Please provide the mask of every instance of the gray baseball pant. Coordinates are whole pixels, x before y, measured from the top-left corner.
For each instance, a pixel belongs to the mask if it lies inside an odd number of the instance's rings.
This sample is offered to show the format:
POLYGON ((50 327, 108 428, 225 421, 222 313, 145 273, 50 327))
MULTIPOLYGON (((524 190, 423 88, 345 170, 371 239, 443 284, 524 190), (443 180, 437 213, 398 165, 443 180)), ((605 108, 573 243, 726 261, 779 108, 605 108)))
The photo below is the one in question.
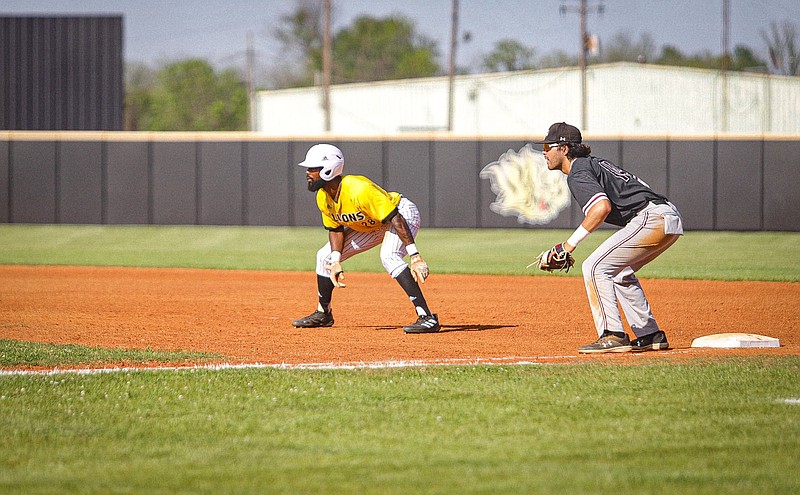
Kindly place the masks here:
POLYGON ((583 262, 582 269, 588 298, 598 336, 606 330, 614 332, 624 332, 619 304, 635 336, 639 337, 656 332, 659 328, 635 272, 658 256, 674 243, 683 234, 682 221, 679 211, 670 203, 659 205, 650 203, 624 227, 609 237, 583 262))

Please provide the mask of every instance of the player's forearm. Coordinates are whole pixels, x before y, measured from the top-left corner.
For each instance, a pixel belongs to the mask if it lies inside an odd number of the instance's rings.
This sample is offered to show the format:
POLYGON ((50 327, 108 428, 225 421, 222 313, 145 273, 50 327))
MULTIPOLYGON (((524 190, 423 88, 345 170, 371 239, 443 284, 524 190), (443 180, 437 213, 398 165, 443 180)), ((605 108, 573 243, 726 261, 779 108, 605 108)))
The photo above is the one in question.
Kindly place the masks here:
POLYGON ((611 211, 611 203, 607 200, 601 200, 593 206, 587 213, 581 225, 590 232, 592 232, 598 228, 604 222, 611 211))
POLYGON ((391 219, 392 226, 405 246, 415 243, 414 238, 410 228, 407 223, 405 219, 402 215, 398 214, 391 219))
POLYGON ((330 231, 329 234, 329 242, 331 246, 331 252, 337 252, 341 253, 344 245, 344 232, 330 231))
POLYGON ((581 224, 575 232, 563 245, 564 249, 569 252, 573 252, 579 242, 600 226, 604 222, 611 210, 610 202, 606 200, 602 200, 590 208, 581 224))

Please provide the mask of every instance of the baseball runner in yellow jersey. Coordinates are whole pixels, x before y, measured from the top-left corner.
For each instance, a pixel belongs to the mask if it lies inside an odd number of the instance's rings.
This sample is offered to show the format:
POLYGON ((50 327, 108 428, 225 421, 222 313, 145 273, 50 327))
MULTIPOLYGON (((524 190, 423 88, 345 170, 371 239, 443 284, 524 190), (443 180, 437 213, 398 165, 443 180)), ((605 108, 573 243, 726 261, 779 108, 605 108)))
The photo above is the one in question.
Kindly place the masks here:
POLYGON ((318 144, 308 149, 305 160, 298 165, 306 168, 306 178, 309 191, 316 192, 316 203, 321 213, 323 226, 329 231, 329 242, 316 253, 316 267, 318 294, 318 309, 308 316, 293 321, 293 326, 299 328, 329 327, 334 324, 331 304, 333 288, 346 286, 341 263, 359 253, 381 245, 380 256, 384 268, 399 284, 411 301, 417 314, 417 321, 404 327, 405 333, 431 333, 440 331, 438 316, 430 311, 418 283, 424 283, 429 274, 429 268, 419 253, 414 241, 420 227, 420 215, 416 205, 399 193, 386 191, 366 177, 354 175, 343 175, 344 159, 341 150, 331 144, 318 144), (406 253, 410 258, 410 264, 404 260, 406 253))

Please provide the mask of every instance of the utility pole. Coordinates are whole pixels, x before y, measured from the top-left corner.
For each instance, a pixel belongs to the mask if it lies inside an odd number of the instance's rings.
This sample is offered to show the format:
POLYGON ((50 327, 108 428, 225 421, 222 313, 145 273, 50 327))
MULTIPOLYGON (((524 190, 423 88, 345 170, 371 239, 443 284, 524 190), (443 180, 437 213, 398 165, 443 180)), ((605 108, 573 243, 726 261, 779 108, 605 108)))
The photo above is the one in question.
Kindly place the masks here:
POLYGON ((729 70, 729 57, 730 49, 729 45, 730 31, 730 0, 723 0, 722 11, 722 19, 723 23, 722 36, 722 56, 721 60, 722 80, 722 93, 721 126, 722 132, 728 132, 728 108, 729 102, 727 74, 729 70))
POLYGON ((452 0, 451 29, 450 56, 449 60, 448 77, 449 88, 448 95, 448 111, 447 132, 452 131, 453 127, 454 111, 454 83, 456 64, 456 55, 458 32, 458 11, 459 9, 458 0, 452 0))
POLYGON ((331 126, 330 90, 332 66, 331 27, 331 0, 323 0, 323 58, 323 99, 324 121, 324 128, 325 132, 330 132, 331 126))
POLYGON ((254 84, 254 58, 253 37, 252 32, 248 31, 246 37, 246 57, 247 89, 249 106, 249 130, 253 132, 256 128, 256 108, 254 84))
POLYGON ((593 7, 588 6, 588 0, 580 0, 580 4, 577 8, 577 10, 562 3, 559 10, 563 16, 568 12, 578 11, 580 18, 580 45, 579 65, 581 73, 581 128, 584 132, 588 129, 587 106, 587 53, 589 48, 590 38, 587 31, 587 16, 590 11, 595 11, 601 14, 605 11, 602 3, 593 7))

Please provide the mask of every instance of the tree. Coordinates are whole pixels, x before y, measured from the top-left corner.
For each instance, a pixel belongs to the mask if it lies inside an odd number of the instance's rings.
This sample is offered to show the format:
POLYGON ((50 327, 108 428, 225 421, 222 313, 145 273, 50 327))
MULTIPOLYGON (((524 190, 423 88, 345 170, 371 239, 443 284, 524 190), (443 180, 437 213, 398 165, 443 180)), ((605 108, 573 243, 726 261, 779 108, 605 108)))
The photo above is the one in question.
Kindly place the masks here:
MULTIPOLYGON (((439 55, 435 42, 415 33, 414 23, 403 16, 396 15, 383 19, 363 16, 356 19, 352 27, 343 29, 333 37, 333 81, 338 82, 373 81, 433 76, 441 69, 435 60, 439 55)), ((321 68, 321 50, 313 53, 314 65, 321 68)))
MULTIPOLYGON (((417 34, 413 22, 402 16, 397 15, 382 19, 365 16, 355 19, 352 25, 344 28, 334 35, 332 41, 333 58, 332 79, 334 83, 361 81, 370 81, 431 76, 442 71, 436 60, 439 54, 435 42, 417 34)), ((300 1, 294 12, 281 18, 281 23, 272 33, 282 44, 284 53, 289 54, 286 58, 297 60, 293 67, 287 65, 281 66, 282 73, 273 78, 277 87, 293 87, 314 85, 316 75, 322 70, 322 15, 319 2, 300 1)))
POLYGON ((707 50, 702 51, 691 55, 685 55, 676 47, 669 45, 664 45, 660 55, 654 62, 660 65, 669 65, 718 70, 722 68, 721 57, 707 50))
POLYGON ((214 70, 206 61, 197 59, 189 59, 168 65, 157 73, 156 82, 150 93, 148 103, 143 114, 139 116, 138 128, 142 130, 159 131, 223 131, 244 130, 248 129, 248 97, 246 87, 240 76, 232 70, 226 70, 217 75, 214 70))
POLYGON ((144 64, 134 64, 126 67, 125 99, 124 118, 124 129, 128 131, 140 130, 140 124, 142 119, 150 112, 151 104, 151 93, 156 84, 156 75, 154 71, 144 64))
POLYGON ((767 45, 771 64, 774 71, 779 74, 786 75, 800 75, 800 48, 797 38, 797 31, 795 25, 786 20, 780 27, 774 22, 771 23, 769 32, 761 30, 762 37, 767 45))
POLYGON ((539 66, 543 68, 551 68, 577 66, 579 63, 579 59, 578 55, 571 54, 561 50, 556 50, 542 57, 539 61, 539 66))
POLYGON ((485 70, 489 72, 497 72, 523 70, 531 69, 535 68, 534 58, 535 50, 526 46, 515 40, 509 39, 504 39, 499 41, 495 44, 494 48, 488 55, 484 57, 482 65, 485 70))
POLYGON ((678 48, 671 45, 664 45, 661 50, 660 56, 653 62, 660 65, 679 66, 683 64, 685 60, 685 56, 678 48))
POLYGON ((744 45, 735 45, 733 56, 730 65, 730 70, 741 71, 755 71, 759 72, 767 70, 767 63, 763 60, 757 57, 750 48, 744 45))
MULTIPOLYGON (((662 46, 661 55, 655 61, 656 64, 663 65, 680 66, 718 70, 722 69, 722 56, 715 55, 708 51, 704 51, 688 56, 684 55, 680 50, 673 46, 669 45, 662 46)), ((766 67, 766 63, 755 55, 751 49, 744 45, 735 45, 733 52, 733 56, 729 59, 728 70, 735 71, 757 70, 762 67, 766 67)))
POLYGON ((276 83, 279 87, 298 87, 314 85, 315 65, 314 53, 318 53, 321 61, 322 39, 322 15, 321 2, 306 0, 299 2, 295 11, 281 17, 281 23, 272 31, 272 35, 282 43, 282 60, 295 60, 295 64, 284 64, 281 68, 282 74, 278 75, 276 83))
POLYGON ((607 62, 618 62, 622 61, 637 62, 646 62, 653 59, 655 52, 655 43, 651 35, 644 33, 641 34, 638 41, 634 42, 627 33, 619 33, 612 37, 603 51, 602 56, 602 61, 607 62))

